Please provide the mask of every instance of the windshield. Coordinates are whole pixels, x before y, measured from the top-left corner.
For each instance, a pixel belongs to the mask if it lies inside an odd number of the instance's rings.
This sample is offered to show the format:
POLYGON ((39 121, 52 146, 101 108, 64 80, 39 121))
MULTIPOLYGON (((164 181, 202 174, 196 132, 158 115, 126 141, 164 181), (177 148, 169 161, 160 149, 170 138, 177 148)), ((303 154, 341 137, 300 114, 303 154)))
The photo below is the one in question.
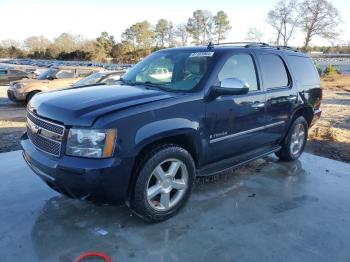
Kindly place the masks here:
POLYGON ((76 87, 88 85, 92 85, 98 83, 102 78, 106 76, 106 73, 95 73, 80 80, 73 85, 73 87, 76 87))
POLYGON ((179 50, 165 51, 155 53, 146 58, 135 66, 123 76, 122 81, 128 84, 142 84, 156 87, 170 91, 182 91, 189 92, 195 90, 195 89, 207 71, 210 62, 214 52, 196 52, 179 50))
POLYGON ((37 78, 39 80, 45 80, 51 78, 49 77, 54 77, 57 71, 57 69, 55 68, 51 68, 47 70, 40 74, 37 78))

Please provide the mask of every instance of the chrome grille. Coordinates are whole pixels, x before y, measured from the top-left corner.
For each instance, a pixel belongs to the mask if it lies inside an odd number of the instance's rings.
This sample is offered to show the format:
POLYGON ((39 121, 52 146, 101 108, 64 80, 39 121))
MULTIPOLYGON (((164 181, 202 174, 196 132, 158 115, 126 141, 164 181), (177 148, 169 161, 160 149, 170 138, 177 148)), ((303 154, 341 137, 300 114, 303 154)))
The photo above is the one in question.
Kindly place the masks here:
POLYGON ((41 119, 40 118, 29 111, 27 111, 27 118, 28 118, 36 125, 49 131, 53 132, 57 134, 62 135, 64 134, 64 126, 45 120, 41 119))
POLYGON ((29 138, 35 147, 44 152, 57 157, 61 155, 63 135, 64 135, 65 127, 56 123, 43 119, 29 111, 27 111, 27 133, 29 138))

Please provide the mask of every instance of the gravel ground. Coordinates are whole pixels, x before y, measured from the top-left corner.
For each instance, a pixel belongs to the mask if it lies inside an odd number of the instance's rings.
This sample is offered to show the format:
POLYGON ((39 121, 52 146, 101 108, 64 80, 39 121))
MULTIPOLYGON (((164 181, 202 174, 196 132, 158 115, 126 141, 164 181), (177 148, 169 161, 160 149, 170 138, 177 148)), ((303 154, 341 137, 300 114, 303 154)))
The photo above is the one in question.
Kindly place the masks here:
POLYGON ((323 100, 321 106, 323 112, 320 121, 309 131, 309 142, 307 145, 306 151, 318 155, 327 157, 333 159, 350 163, 350 75, 338 75, 322 78, 323 95, 323 100))
MULTIPOLYGON (((321 107, 323 111, 321 120, 310 130, 309 141, 305 151, 318 155, 350 163, 350 75, 343 75, 341 76, 331 76, 322 79, 322 85, 324 89, 324 99, 321 107)), ((25 109, 23 105, 19 105, 9 101, 6 94, 7 86, 0 86, 0 153, 19 149, 19 139, 25 130, 25 109)))
POLYGON ((23 105, 19 105, 12 102, 7 98, 7 86, 0 86, 0 153, 5 152, 16 150, 20 149, 19 142, 20 137, 25 131, 25 109, 23 105))

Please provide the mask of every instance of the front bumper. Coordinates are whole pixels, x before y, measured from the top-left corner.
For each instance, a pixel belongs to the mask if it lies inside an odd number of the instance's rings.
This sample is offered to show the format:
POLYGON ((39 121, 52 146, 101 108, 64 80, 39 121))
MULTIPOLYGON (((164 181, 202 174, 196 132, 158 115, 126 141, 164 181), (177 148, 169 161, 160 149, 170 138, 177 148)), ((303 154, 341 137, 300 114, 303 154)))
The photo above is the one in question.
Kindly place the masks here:
POLYGON ((50 156, 36 149, 28 138, 26 133, 21 137, 21 146, 23 150, 23 157, 31 169, 48 185, 53 189, 69 197, 74 198, 93 200, 108 203, 120 203, 127 201, 129 183, 131 175, 132 161, 124 160, 116 158, 104 159, 91 159, 67 156, 59 158, 50 156))

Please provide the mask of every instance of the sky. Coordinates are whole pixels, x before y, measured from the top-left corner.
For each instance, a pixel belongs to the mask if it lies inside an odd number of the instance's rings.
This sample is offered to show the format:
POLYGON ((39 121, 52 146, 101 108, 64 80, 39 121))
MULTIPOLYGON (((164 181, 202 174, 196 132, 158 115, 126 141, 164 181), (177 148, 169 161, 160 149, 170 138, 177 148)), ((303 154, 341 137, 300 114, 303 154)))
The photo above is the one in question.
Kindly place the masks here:
MULTIPOLYGON (((274 7, 278 0, 246 0, 242 1, 234 0, 177 0, 173 1, 159 0, 134 0, 130 1, 124 0, 51 0, 0 0, 0 40, 11 39, 22 41, 27 37, 35 35, 43 35, 51 40, 64 32, 82 35, 88 39, 98 37, 103 30, 115 36, 118 41, 122 32, 134 23, 147 20, 154 24, 161 18, 171 20, 174 24, 185 23, 195 10, 200 9, 210 10, 214 15, 217 11, 222 10, 227 13, 231 23, 232 29, 229 34, 226 41, 244 41, 249 27, 256 27, 264 33, 264 42, 274 38, 274 30, 265 22, 268 11, 274 7)), ((341 33, 339 39, 334 43, 350 43, 350 0, 331 0, 335 7, 339 9, 343 22, 340 26, 341 33)), ((291 40, 290 45, 300 46, 303 42, 303 36, 300 32, 291 40)), ((311 45, 331 45, 330 41, 315 37, 311 45)))

